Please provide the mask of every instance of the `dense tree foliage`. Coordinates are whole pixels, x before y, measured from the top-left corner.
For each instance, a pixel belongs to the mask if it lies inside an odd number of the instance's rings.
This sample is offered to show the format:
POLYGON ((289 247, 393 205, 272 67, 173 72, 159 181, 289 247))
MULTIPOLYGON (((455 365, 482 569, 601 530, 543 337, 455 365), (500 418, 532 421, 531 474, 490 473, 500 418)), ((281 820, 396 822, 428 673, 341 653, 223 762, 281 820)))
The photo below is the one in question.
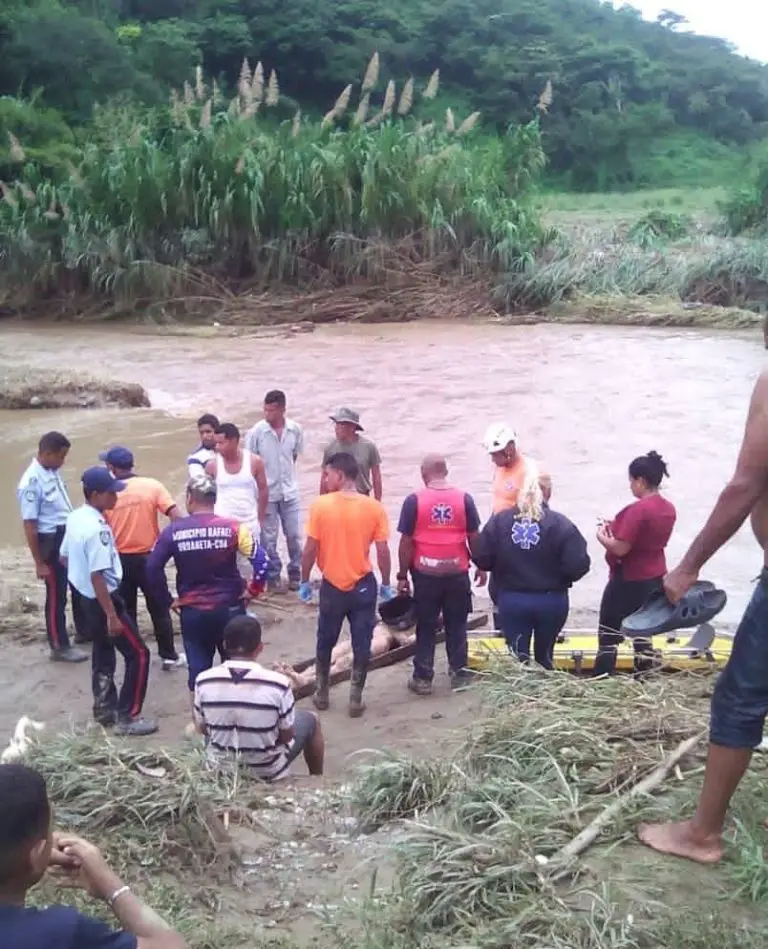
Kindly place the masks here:
POLYGON ((618 10, 598 0, 281 0, 280 4, 265 0, 2 0, 0 11, 0 95, 28 97, 41 90, 40 101, 76 125, 88 121, 95 102, 118 97, 138 99, 149 104, 166 99, 170 86, 179 86, 200 64, 232 94, 243 56, 279 72, 281 92, 309 111, 325 109, 347 83, 358 82, 373 51, 379 51, 383 67, 380 85, 389 79, 424 78, 440 67, 443 91, 432 110, 451 105, 459 114, 481 109, 485 122, 501 128, 529 120, 548 81, 552 83, 552 100, 541 122, 551 172, 573 188, 644 184, 646 159, 668 136, 711 151, 711 143, 740 148, 765 136, 768 129, 768 68, 735 54, 725 41, 692 35, 680 17, 668 12, 651 24, 629 5, 618 10))

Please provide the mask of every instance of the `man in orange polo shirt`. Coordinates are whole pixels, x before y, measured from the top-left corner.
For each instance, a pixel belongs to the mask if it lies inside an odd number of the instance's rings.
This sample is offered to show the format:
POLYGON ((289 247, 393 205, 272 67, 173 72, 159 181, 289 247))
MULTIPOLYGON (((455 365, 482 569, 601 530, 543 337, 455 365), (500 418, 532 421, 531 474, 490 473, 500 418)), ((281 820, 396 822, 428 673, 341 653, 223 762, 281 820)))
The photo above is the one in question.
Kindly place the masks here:
POLYGON ((353 660, 348 712, 351 717, 359 717, 365 709, 362 697, 370 656, 371 642, 376 621, 377 585, 370 561, 370 547, 375 544, 382 583, 380 593, 383 601, 395 595, 390 585, 391 559, 388 546, 389 526, 385 509, 379 501, 358 492, 356 483, 359 473, 358 463, 350 453, 341 452, 330 457, 325 466, 325 483, 329 492, 315 499, 310 506, 301 566, 300 600, 309 603, 313 598, 309 580, 312 568, 316 561, 323 576, 320 592, 316 650, 316 689, 313 702, 320 711, 329 707, 329 679, 332 651, 338 640, 344 619, 349 621, 353 660))
POLYGON ((146 581, 146 563, 159 535, 158 515, 162 514, 172 521, 180 516, 176 504, 163 484, 156 479, 137 475, 134 471, 134 456, 130 450, 122 446, 115 446, 99 456, 116 478, 125 483, 125 489, 119 494, 116 506, 104 515, 112 530, 123 567, 123 577, 119 590, 129 616, 137 623, 138 590, 142 591, 151 618, 163 670, 169 670, 184 663, 175 649, 173 627, 169 608, 154 596, 146 581))

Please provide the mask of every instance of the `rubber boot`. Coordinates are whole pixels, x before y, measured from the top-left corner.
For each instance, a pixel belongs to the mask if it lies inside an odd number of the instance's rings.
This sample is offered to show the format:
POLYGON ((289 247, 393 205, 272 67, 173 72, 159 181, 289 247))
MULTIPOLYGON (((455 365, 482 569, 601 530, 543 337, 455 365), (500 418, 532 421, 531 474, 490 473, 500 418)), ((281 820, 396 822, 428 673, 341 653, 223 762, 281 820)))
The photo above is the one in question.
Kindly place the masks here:
POLYGON ((324 711, 328 709, 330 704, 329 695, 329 683, 330 665, 322 665, 316 661, 316 680, 315 691, 313 695, 313 703, 319 711, 324 711))
POLYGON ((353 666, 350 689, 348 709, 349 716, 354 718, 361 717, 365 709, 365 704, 362 695, 367 675, 367 666, 353 666))

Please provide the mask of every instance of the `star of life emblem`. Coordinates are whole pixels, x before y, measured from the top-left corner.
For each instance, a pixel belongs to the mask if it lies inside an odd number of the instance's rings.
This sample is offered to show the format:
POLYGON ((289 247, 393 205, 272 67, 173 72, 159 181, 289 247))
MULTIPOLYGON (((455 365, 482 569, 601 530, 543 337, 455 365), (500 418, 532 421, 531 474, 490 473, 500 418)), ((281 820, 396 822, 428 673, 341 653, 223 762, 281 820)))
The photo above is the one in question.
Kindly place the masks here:
POLYGON ((432 522, 443 526, 449 524, 453 521, 453 509, 451 505, 446 503, 438 503, 433 506, 431 512, 431 518, 432 522))
POLYGON ((512 543, 524 550, 529 550, 540 543, 540 528, 538 523, 533 522, 527 517, 515 522, 512 529, 512 543))

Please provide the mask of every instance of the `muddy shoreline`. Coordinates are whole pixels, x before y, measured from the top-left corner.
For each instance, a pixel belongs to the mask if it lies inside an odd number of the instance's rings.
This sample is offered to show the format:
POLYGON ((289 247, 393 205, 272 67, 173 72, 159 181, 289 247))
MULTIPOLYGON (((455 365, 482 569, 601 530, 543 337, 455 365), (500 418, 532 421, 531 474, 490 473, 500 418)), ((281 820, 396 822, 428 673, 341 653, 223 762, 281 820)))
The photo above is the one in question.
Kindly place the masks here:
POLYGON ((31 365, 0 369, 0 409, 11 410, 40 409, 146 408, 151 406, 150 398, 144 387, 137 383, 106 379, 75 371, 66 370, 42 371, 31 365))

